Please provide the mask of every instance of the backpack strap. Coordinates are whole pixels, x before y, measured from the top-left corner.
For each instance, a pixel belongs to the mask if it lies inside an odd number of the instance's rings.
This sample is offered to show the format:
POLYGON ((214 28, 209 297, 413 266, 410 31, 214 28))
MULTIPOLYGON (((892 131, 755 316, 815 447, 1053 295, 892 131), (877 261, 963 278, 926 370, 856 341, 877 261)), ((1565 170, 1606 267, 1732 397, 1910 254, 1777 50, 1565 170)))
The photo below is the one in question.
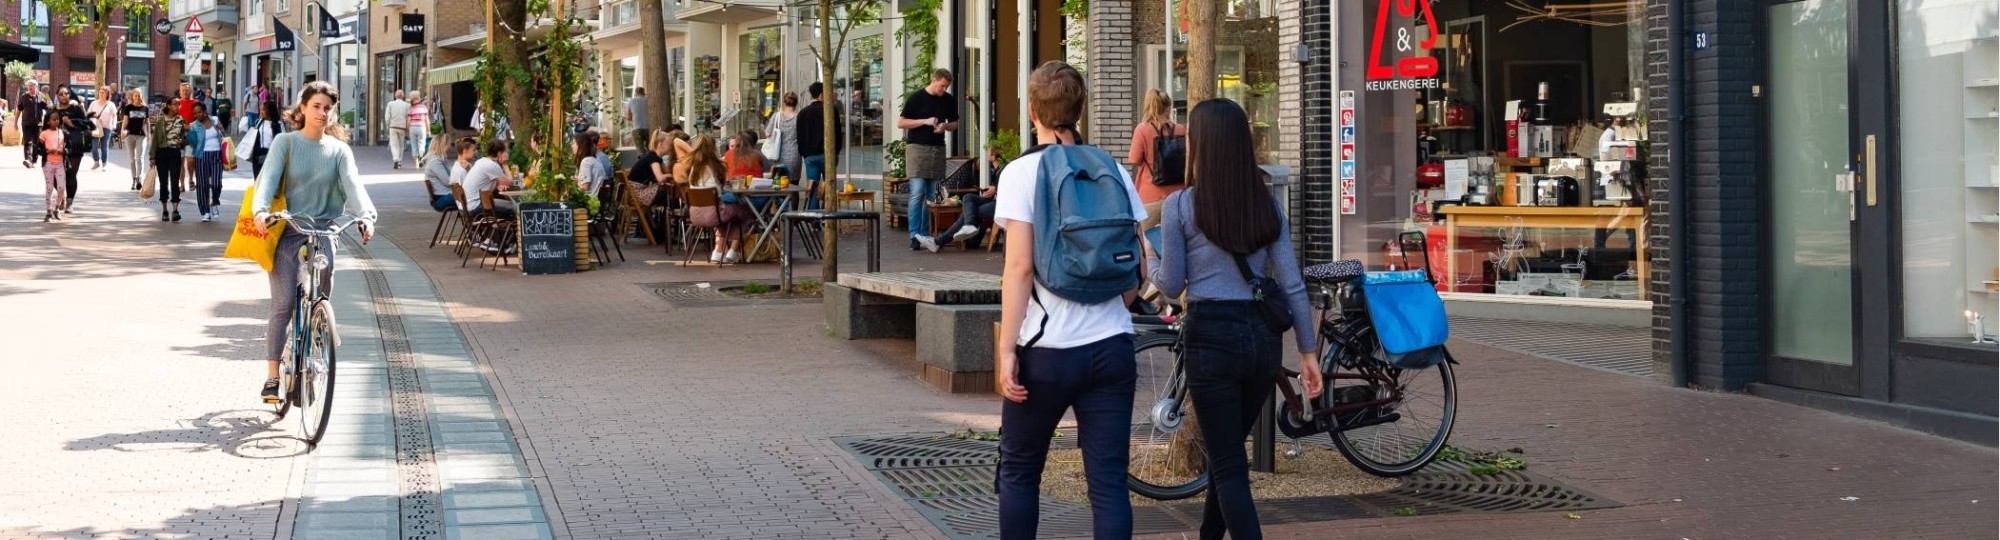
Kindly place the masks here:
POLYGON ((1022 347, 1032 348, 1038 343, 1045 333, 1050 315, 1045 305, 1041 301, 1034 283, 1030 283, 1031 299, 1038 307, 1039 305, 1044 313, 1037 332, 1022 347))

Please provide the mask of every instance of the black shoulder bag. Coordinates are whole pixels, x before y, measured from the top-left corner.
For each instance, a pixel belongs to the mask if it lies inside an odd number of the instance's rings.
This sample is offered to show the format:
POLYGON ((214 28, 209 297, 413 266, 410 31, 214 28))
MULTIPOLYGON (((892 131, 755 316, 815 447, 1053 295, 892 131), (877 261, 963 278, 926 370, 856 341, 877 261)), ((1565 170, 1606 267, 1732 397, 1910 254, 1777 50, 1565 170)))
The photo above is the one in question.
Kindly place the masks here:
POLYGON ((1240 273, 1252 289, 1252 298, 1270 330, 1279 335, 1293 329, 1293 320, 1284 294, 1275 281, 1257 275, 1251 268, 1245 255, 1235 254, 1234 258, 1240 273))

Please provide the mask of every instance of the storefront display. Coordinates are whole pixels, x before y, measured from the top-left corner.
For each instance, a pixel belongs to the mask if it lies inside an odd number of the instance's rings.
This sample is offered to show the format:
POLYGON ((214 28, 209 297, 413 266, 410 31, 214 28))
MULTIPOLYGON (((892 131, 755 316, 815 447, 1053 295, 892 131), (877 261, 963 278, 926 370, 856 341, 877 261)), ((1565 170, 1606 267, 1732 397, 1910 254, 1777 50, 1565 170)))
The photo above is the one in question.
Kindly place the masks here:
POLYGON ((1636 24, 1583 24, 1575 21, 1527 19, 1503 4, 1461 0, 1410 2, 1369 0, 1349 8, 1353 46, 1343 47, 1342 87, 1359 89, 1353 114, 1342 104, 1342 129, 1357 128, 1353 143, 1343 139, 1341 209, 1346 253, 1380 267, 1397 232, 1425 230, 1433 240, 1432 270, 1440 276, 1439 290, 1448 292, 1630 300, 1644 300, 1645 119, 1637 115, 1643 82, 1632 75, 1640 52, 1630 48, 1627 33, 1640 31, 1636 24))

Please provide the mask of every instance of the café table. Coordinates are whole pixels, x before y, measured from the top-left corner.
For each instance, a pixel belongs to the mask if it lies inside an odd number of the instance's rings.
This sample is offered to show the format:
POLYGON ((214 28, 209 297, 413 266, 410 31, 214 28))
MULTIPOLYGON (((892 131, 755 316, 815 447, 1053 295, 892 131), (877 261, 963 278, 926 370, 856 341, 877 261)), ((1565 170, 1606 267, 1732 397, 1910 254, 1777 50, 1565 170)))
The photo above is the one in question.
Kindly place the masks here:
POLYGON ((778 216, 790 210, 797 199, 805 193, 806 189, 801 186, 792 186, 784 188, 769 187, 763 188, 729 189, 725 191, 736 195, 747 202, 759 230, 766 233, 759 236, 757 244, 749 247, 743 253, 759 253, 762 248, 774 240, 769 232, 779 225, 778 216), (758 202, 775 198, 775 202, 767 205, 758 202))

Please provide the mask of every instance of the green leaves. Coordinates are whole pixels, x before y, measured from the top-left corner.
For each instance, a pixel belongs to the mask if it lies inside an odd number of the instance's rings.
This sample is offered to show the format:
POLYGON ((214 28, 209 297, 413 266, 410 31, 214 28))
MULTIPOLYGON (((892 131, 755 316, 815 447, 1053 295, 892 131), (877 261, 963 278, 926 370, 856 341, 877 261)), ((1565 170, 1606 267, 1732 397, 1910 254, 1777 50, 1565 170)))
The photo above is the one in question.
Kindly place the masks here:
POLYGON ((895 33, 899 44, 915 48, 916 58, 910 63, 915 68, 907 70, 905 79, 906 93, 914 93, 930 82, 931 69, 935 64, 940 25, 939 14, 943 7, 942 0, 914 0, 911 6, 902 12, 903 26, 895 33))

